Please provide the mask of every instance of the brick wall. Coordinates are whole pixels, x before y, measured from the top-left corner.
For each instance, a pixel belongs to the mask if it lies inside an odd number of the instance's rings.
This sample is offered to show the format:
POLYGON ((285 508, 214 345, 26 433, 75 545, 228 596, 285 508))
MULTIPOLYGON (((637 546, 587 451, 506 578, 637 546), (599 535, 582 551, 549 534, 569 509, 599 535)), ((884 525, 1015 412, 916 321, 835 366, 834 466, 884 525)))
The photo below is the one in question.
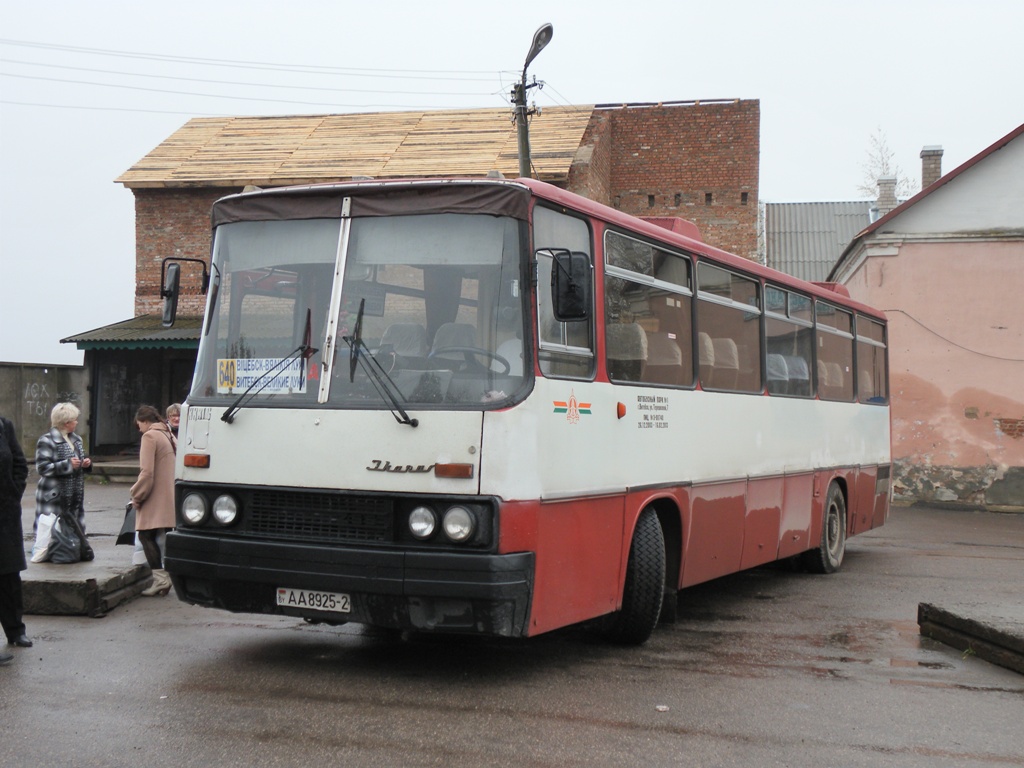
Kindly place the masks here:
POLYGON ((611 168, 613 151, 611 133, 611 112, 598 111, 593 113, 570 168, 567 189, 591 200, 607 205, 611 205, 611 168))
MULTIPOLYGON (((241 190, 222 188, 179 190, 153 189, 135 189, 136 225, 136 280, 135 315, 158 314, 162 311, 161 287, 160 282, 162 260, 170 256, 209 259, 211 243, 210 214, 213 202, 221 197, 241 190)), ((180 315, 201 315, 205 304, 205 296, 200 293, 200 266, 184 263, 182 267, 181 290, 178 311, 180 315)))
MULTIPOLYGON (((705 242, 750 259, 756 257, 759 168, 759 103, 756 99, 723 102, 625 106, 595 110, 572 164, 567 185, 570 190, 633 215, 682 217, 696 223, 705 242)), ((136 316, 161 312, 160 279, 162 259, 173 256, 209 259, 210 249, 210 209, 216 200, 241 189, 220 187, 187 189, 134 188, 136 203, 136 316)), ((198 265, 183 264, 179 315, 201 315, 206 299, 200 294, 198 265)))
POLYGON ((595 110, 595 119, 609 123, 599 140, 610 145, 609 162, 608 203, 628 214, 643 216, 677 216, 695 222, 706 242, 741 256, 755 258, 757 250, 757 217, 759 178, 759 100, 738 100, 726 102, 633 106, 595 110))

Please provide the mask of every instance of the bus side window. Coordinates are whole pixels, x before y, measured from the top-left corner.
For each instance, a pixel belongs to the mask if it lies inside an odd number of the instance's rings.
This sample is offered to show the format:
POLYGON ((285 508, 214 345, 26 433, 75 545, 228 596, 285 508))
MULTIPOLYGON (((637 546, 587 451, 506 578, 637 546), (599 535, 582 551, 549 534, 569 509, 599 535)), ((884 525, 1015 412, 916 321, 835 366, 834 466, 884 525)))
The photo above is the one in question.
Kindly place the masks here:
POLYGON ((854 401, 853 358, 854 354, 852 314, 826 302, 815 301, 815 310, 817 345, 817 368, 818 394, 821 399, 848 402, 854 401))
POLYGON ((669 386, 690 386, 693 380, 691 324, 692 269, 690 260, 683 254, 665 249, 626 234, 608 230, 604 239, 605 273, 604 277, 605 351, 609 379, 614 382, 638 382, 669 386))
POLYGON ((761 392, 760 329, 760 301, 757 281, 702 262, 698 267, 698 333, 710 335, 712 349, 705 359, 702 345, 701 384, 703 388, 755 393, 761 392))
POLYGON ((858 401, 884 405, 888 400, 886 361, 885 348, 886 350, 885 330, 884 325, 859 314, 856 317, 856 362, 858 373, 858 401))
POLYGON ((769 284, 765 286, 766 344, 766 377, 769 394, 808 397, 812 396, 810 372, 813 359, 813 325, 811 321, 810 299, 769 284))

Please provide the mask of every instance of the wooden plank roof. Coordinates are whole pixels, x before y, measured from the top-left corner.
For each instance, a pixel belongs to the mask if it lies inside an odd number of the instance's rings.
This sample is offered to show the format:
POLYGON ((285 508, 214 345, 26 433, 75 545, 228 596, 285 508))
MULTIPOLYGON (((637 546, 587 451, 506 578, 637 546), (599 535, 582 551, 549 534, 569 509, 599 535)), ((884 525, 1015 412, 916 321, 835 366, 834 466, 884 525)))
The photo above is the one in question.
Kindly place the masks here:
MULTIPOLYGON (((509 177, 518 177, 517 133, 508 108, 489 109, 266 117, 193 118, 115 180, 129 188, 277 186, 349 179, 353 177, 396 178, 435 176, 484 176, 493 169, 509 177)), ((594 106, 547 108, 530 119, 531 158, 539 179, 564 182, 591 117, 594 106)))

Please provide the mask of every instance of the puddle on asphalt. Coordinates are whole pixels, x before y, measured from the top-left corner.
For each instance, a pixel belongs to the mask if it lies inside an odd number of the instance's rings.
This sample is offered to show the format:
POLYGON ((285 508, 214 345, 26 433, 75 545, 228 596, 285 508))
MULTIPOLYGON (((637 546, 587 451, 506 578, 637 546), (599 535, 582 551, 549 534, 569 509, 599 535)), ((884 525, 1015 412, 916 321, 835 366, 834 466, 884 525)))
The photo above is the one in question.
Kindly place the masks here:
POLYGON ((890 660, 890 666, 894 667, 911 668, 917 667, 921 668, 934 670, 947 669, 956 669, 955 665, 947 662, 931 662, 909 659, 898 659, 894 658, 890 660))

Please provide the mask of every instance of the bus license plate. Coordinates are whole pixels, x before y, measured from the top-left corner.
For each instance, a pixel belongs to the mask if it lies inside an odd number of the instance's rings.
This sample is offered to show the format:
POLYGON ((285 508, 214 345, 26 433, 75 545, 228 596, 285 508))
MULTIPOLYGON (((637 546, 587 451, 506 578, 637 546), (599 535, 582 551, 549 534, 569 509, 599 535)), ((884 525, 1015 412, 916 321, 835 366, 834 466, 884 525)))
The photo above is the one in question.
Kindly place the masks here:
POLYGON ((289 588, 278 588, 277 593, 277 606, 312 609, 322 611, 348 613, 351 611, 351 603, 349 594, 324 592, 289 588))

